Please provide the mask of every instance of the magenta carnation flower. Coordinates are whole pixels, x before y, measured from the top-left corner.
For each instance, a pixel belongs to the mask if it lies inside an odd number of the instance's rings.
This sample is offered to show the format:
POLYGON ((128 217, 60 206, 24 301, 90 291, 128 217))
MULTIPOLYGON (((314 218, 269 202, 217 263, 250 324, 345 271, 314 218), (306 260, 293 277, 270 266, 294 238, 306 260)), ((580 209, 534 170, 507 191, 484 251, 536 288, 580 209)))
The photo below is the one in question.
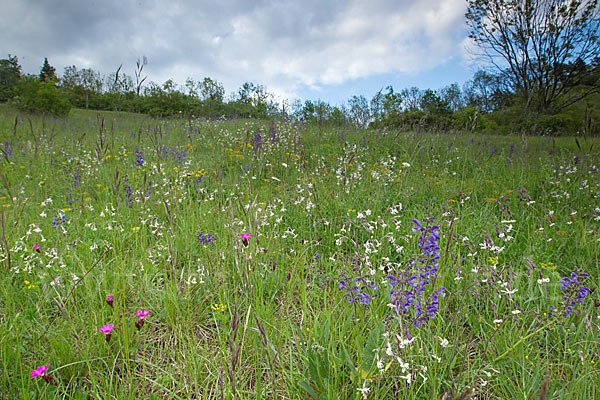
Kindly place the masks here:
POLYGON ((31 371, 31 377, 44 376, 44 373, 48 370, 49 366, 49 364, 46 364, 44 367, 43 365, 31 371))

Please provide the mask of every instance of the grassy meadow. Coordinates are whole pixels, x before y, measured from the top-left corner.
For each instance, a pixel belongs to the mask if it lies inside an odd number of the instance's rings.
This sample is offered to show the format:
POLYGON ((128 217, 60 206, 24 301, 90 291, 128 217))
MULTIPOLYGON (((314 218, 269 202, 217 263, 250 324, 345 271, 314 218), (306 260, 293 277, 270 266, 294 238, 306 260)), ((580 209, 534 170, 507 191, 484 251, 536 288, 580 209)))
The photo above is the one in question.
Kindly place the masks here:
POLYGON ((600 397, 600 176, 600 139, 562 138, 355 130, 349 127, 321 129, 298 122, 243 120, 219 121, 157 119, 135 114, 73 110, 67 120, 28 116, 0 107, 0 399, 508 399, 588 399, 600 397))

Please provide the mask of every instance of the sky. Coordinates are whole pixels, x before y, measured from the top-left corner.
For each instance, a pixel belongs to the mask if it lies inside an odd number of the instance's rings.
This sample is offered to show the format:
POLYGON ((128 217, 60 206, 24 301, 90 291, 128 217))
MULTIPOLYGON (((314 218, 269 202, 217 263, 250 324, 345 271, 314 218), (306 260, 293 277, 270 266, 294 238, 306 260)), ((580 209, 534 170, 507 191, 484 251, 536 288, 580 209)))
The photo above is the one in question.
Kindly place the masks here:
POLYGON ((161 84, 170 79, 182 86, 188 77, 198 81, 209 77, 223 84, 227 94, 236 91, 245 81, 260 84, 280 99, 322 100, 334 105, 340 105, 353 95, 363 95, 369 99, 379 90, 390 85, 397 91, 407 87, 439 89, 456 81, 461 85, 472 77, 475 70, 468 50, 467 30, 464 19, 466 0, 256 0, 181 1, 141 0, 0 0, 0 58, 17 55, 25 73, 39 74, 45 56, 61 76, 66 66, 74 65, 80 68, 91 68, 105 75, 113 72, 123 63, 122 71, 133 77, 137 60, 145 56, 149 63, 143 68, 148 80, 161 84))

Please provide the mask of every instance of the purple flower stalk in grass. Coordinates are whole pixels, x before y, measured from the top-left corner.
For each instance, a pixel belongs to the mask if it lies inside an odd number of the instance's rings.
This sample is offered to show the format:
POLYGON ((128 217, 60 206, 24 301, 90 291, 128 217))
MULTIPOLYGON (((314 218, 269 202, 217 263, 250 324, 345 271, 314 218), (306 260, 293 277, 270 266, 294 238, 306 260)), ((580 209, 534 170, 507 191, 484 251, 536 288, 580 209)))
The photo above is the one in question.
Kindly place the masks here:
POLYGON ((111 307, 113 307, 113 303, 114 299, 112 294, 108 294, 106 300, 107 304, 111 307))
POLYGON ((137 313, 136 313, 139 318, 135 325, 138 330, 139 330, 143 327, 144 323, 144 318, 149 315, 150 312, 148 310, 142 311, 143 310, 138 310, 137 313))
POLYGON ((127 199, 126 200, 126 204, 128 208, 133 208, 133 204, 132 191, 131 186, 128 179, 128 174, 126 174, 123 180, 125 184, 124 187, 124 191, 126 195, 127 199))
POLYGON ((347 292, 343 295, 347 298, 348 303, 353 304, 369 305, 371 303, 372 299, 378 297, 377 288, 374 281, 370 280, 371 276, 369 275, 356 277, 352 280, 345 280, 339 281, 338 288, 347 292), (346 283, 348 282, 353 282, 353 285, 346 283))
MULTIPOLYGON (((563 291, 564 309, 563 316, 566 318, 573 313, 573 307, 578 304, 583 304, 585 298, 591 293, 591 289, 585 286, 583 280, 590 275, 582 272, 578 274, 573 271, 569 277, 564 277, 559 281, 561 290, 563 291)), ((551 312, 557 312, 558 310, 553 306, 551 306, 551 312)))
POLYGON ((138 148, 136 145, 135 154, 135 159, 136 157, 135 164, 136 166, 143 167, 144 163, 144 152, 138 150, 138 148))
POLYGON ((109 324, 107 325, 103 325, 99 330, 100 333, 104 333, 106 335, 105 338, 107 342, 110 342, 111 336, 111 331, 113 330, 114 326, 113 324, 109 324))
POLYGON ((439 225, 430 226, 427 224, 423 227, 418 219, 411 220, 416 226, 412 228, 413 232, 420 233, 418 244, 421 254, 416 260, 411 259, 410 264, 412 271, 407 270, 400 280, 393 275, 386 276, 391 287, 390 295, 391 301, 390 305, 398 316, 402 315, 407 316, 413 321, 413 326, 417 327, 426 323, 428 319, 433 319, 439 310, 439 297, 445 297, 446 288, 433 289, 432 280, 437 277, 440 255, 439 239, 439 225))
POLYGON ((50 376, 45 374, 49 367, 49 364, 44 365, 46 366, 43 365, 31 371, 31 377, 42 377, 47 383, 52 384, 54 379, 50 376))
POLYGON ((254 136, 253 145, 255 152, 261 149, 262 147, 262 137, 260 131, 260 129, 257 129, 254 136))

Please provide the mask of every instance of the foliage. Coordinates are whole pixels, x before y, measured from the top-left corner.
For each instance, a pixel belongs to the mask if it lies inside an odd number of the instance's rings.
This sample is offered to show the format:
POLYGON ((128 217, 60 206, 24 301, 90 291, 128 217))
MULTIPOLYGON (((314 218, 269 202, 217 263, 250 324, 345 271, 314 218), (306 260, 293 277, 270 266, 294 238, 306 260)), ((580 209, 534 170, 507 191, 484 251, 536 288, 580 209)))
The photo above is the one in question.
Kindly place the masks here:
POLYGON ((67 116, 71 108, 71 104, 58 86, 53 82, 43 82, 31 76, 22 79, 17 86, 17 96, 15 99, 15 103, 19 109, 29 113, 34 113, 47 114, 62 117, 67 116))
POLYGON ((47 57, 46 59, 45 57, 44 62, 39 75, 39 80, 44 83, 49 82, 54 82, 58 81, 58 77, 56 75, 56 69, 52 66, 49 63, 47 57))
POLYGON ((19 63, 17 56, 12 56, 9 54, 7 59, 0 59, 0 102, 4 102, 14 97, 15 88, 21 78, 22 69, 19 63))

